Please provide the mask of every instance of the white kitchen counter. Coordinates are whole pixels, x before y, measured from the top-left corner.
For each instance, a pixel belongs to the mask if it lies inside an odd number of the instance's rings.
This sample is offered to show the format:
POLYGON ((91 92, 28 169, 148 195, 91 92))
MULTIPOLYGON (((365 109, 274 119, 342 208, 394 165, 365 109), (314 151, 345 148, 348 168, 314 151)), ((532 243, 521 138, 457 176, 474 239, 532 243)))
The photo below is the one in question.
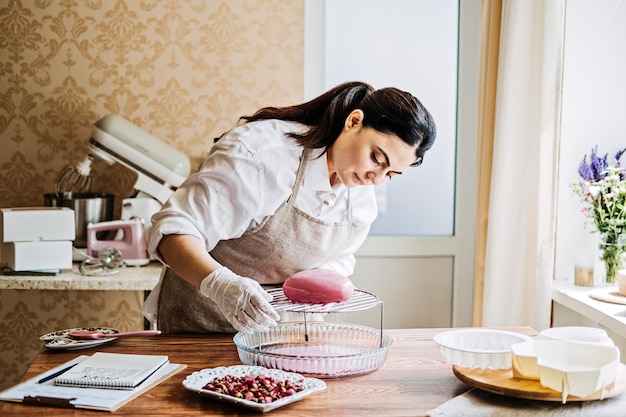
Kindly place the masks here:
POLYGON ((61 290, 112 290, 135 291, 140 290, 145 291, 152 290, 160 278, 162 264, 158 262, 151 262, 146 266, 126 266, 117 274, 106 276, 86 276, 81 274, 78 269, 79 263, 74 263, 72 270, 63 270, 56 276, 39 275, 0 275, 0 289, 61 290))
POLYGON ((609 335, 622 350, 622 352, 626 352, 626 305, 600 301, 590 297, 593 291, 608 292, 617 291, 617 286, 607 288, 595 287, 580 287, 568 282, 558 281, 553 281, 552 293, 553 307, 553 326, 580 325, 594 325, 605 329, 609 335))

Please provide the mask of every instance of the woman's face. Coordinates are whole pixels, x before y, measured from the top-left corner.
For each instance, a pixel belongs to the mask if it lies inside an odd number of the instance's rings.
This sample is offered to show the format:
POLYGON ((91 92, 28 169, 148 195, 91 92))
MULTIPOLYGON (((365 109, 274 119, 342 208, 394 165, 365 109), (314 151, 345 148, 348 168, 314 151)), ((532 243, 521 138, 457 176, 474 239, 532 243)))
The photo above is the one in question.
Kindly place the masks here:
POLYGON ((362 124, 363 114, 362 110, 354 110, 347 118, 343 129, 336 141, 327 149, 327 156, 331 186, 342 182, 346 187, 352 187, 360 185, 379 184, 392 176, 400 174, 416 160, 416 147, 408 145, 397 136, 392 134, 384 134, 372 128, 364 128, 362 124))

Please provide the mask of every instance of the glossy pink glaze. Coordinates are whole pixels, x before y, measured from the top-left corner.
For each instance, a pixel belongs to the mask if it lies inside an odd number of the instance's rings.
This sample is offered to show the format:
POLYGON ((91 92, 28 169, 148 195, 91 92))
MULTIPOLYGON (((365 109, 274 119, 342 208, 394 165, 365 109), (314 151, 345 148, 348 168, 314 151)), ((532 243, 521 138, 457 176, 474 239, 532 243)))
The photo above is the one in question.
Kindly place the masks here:
POLYGON ((320 304, 325 304, 333 302, 340 302, 349 300, 353 293, 355 288, 351 280, 347 277, 327 269, 314 269, 303 271, 296 273, 285 280, 283 287, 283 291, 286 297, 291 301, 297 303, 320 304))

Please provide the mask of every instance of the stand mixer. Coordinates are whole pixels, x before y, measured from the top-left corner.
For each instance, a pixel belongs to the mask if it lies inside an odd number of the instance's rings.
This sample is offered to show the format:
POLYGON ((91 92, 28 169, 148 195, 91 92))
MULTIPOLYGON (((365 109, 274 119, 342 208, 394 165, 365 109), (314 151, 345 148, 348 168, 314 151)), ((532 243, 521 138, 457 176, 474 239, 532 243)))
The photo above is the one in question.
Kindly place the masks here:
MULTIPOLYGON (((190 162, 186 155, 175 148, 163 142, 121 116, 112 114, 103 117, 94 124, 89 142, 87 157, 75 166, 68 166, 58 176, 56 186, 57 195, 64 193, 78 193, 90 191, 92 182, 90 174, 92 160, 97 156, 109 165, 118 163, 137 173, 137 178, 130 196, 124 199, 122 204, 121 219, 135 221, 139 219, 143 222, 145 236, 149 233, 151 226, 151 218, 190 174, 190 162)), ((119 227, 119 222, 111 222, 111 230, 119 227)))

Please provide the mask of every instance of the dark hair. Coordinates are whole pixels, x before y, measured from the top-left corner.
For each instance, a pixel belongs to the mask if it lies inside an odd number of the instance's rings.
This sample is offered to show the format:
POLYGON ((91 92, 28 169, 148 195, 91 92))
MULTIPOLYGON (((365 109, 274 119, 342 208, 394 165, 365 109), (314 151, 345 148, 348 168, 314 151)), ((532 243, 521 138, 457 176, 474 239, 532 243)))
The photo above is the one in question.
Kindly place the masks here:
POLYGON ((263 107, 251 116, 244 116, 240 119, 249 122, 270 119, 277 119, 302 123, 310 128, 303 134, 293 133, 289 135, 306 148, 323 148, 332 145, 341 133, 346 119, 353 110, 360 109, 364 112, 363 126, 372 128, 382 133, 395 135, 411 146, 417 146, 416 161, 412 166, 420 165, 425 152, 432 147, 436 136, 436 128, 433 118, 419 100, 409 93, 390 87, 377 90, 367 83, 361 82, 346 82, 305 103, 286 107, 263 107))

